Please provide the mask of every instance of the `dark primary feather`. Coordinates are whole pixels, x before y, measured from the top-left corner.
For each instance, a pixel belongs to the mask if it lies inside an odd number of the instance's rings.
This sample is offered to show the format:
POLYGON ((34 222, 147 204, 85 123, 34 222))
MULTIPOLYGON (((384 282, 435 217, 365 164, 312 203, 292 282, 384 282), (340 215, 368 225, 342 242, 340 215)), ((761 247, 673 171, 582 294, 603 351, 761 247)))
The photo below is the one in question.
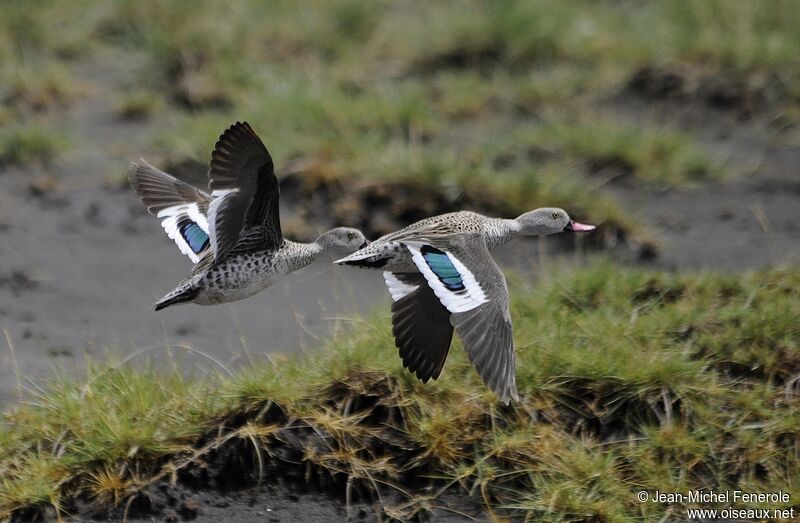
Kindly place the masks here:
POLYGON ((282 240, 279 212, 279 186, 275 175, 273 162, 266 148, 249 124, 237 122, 222 134, 215 146, 210 164, 209 175, 209 186, 212 191, 237 189, 237 191, 226 196, 219 205, 214 224, 208 225, 214 228, 217 245, 215 256, 217 261, 223 258, 237 242, 242 230, 253 227, 263 227, 266 245, 277 246, 282 240))
POLYGON ((371 258, 357 259, 344 262, 345 265, 357 266, 367 268, 380 268, 384 266, 389 262, 389 258, 385 257, 373 257, 371 258))
POLYGON ((201 213, 206 214, 210 199, 209 195, 184 182, 179 180, 171 175, 157 169, 142 159, 138 162, 131 162, 128 171, 128 178, 132 188, 151 214, 156 214, 163 209, 179 204, 190 203, 197 203, 201 213))
POLYGON ((431 379, 437 379, 440 375, 448 354, 454 328, 450 323, 450 313, 440 302, 426 282, 424 276, 418 273, 394 273, 394 276, 404 283, 418 286, 418 289, 392 303, 392 332, 404 366, 413 373, 424 383, 431 379))

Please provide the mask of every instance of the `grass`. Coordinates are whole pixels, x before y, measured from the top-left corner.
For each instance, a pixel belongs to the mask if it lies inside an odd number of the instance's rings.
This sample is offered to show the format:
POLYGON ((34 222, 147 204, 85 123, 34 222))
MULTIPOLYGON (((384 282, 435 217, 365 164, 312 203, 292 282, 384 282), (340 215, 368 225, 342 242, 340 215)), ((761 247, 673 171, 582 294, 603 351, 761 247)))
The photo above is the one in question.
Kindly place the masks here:
POLYGON ((82 90, 65 67, 49 62, 39 63, 20 63, 15 67, 7 65, 3 68, 4 76, 3 81, 4 89, 0 97, 6 106, 19 110, 29 109, 35 111, 42 111, 47 109, 65 105, 78 96, 82 90))
POLYGON ((581 122, 551 122, 538 130, 533 141, 546 150, 584 162, 590 171, 596 174, 604 170, 608 170, 634 177, 642 181, 666 184, 684 184, 704 179, 708 179, 721 172, 720 166, 716 164, 683 133, 668 131, 657 131, 647 126, 622 125, 602 120, 585 119, 581 122))
POLYGON ((139 90, 127 92, 120 96, 116 104, 118 113, 121 118, 127 120, 141 120, 149 118, 158 111, 164 109, 165 103, 158 94, 151 91, 139 90))
POLYGON ((45 1, 0 7, 0 77, 11 79, 2 95, 9 107, 0 118, 25 118, 27 109, 50 110, 69 103, 77 94, 75 64, 107 49, 144 66, 134 82, 117 88, 115 104, 121 118, 142 119, 157 115, 151 151, 173 165, 188 159, 205 162, 211 144, 232 121, 246 118, 261 134, 280 167, 301 159, 323 165, 330 179, 414 180, 446 194, 488 191, 494 200, 509 200, 512 215, 540 205, 563 205, 573 214, 611 223, 625 234, 648 242, 647 234, 611 200, 585 190, 607 182, 605 175, 628 174, 634 183, 679 185, 727 174, 737 169, 719 163, 688 129, 654 120, 632 121, 613 102, 643 66, 697 72, 687 85, 719 77, 750 85, 774 84, 777 102, 757 112, 793 119, 800 77, 795 72, 800 39, 789 21, 800 14, 795 2, 771 0, 758 8, 747 2, 670 0, 663 2, 606 5, 579 0, 509 1, 457 0, 435 3, 360 2, 348 0, 302 4, 287 0, 265 4, 250 0, 225 9, 212 1, 45 1), (66 28, 63 19, 77 20, 66 28))
POLYGON ((90 0, 66 3, 56 0, 45 0, 34 5, 4 5, 0 36, 15 44, 5 49, 34 49, 57 55, 73 55, 94 42, 138 46, 153 52, 154 60, 168 68, 187 56, 201 56, 205 63, 224 61, 235 53, 299 62, 315 56, 348 63, 372 58, 371 66, 388 57, 399 63, 400 69, 444 59, 447 65, 462 66, 488 59, 518 65, 567 61, 588 64, 687 61, 701 62, 742 70, 785 69, 793 65, 800 43, 791 21, 800 14, 794 1, 770 0, 760 6, 747 2, 673 0, 639 5, 600 5, 582 0, 507 1, 501 6, 489 1, 454 0, 433 4, 418 1, 401 7, 388 2, 363 3, 352 0, 316 2, 304 7, 292 1, 278 1, 267 7, 256 1, 243 2, 233 10, 222 10, 210 0, 195 2, 154 0, 109 2, 90 0), (216 38, 205 38, 212 28, 216 38), (425 28, 417 21, 429 21, 425 28))
POLYGON ((0 164, 25 165, 33 163, 48 164, 65 148, 65 139, 63 135, 35 124, 15 127, 0 133, 0 164))
POLYGON ((233 376, 192 380, 170 371, 90 364, 86 381, 61 380, 6 415, 0 438, 0 514, 10 515, 34 506, 69 513, 77 496, 100 505, 124 507, 127 499, 153 482, 173 477, 228 450, 250 464, 249 481, 255 482, 260 471, 307 470, 374 495, 389 495, 396 487, 415 491, 409 502, 383 507, 390 516, 404 518, 421 511, 436 493, 450 486, 469 494, 495 516, 542 521, 655 521, 681 516, 684 506, 636 502, 638 490, 685 491, 696 488, 788 492, 793 500, 800 496, 797 426, 800 416, 796 383, 800 370, 800 331, 795 320, 800 312, 800 269, 789 268, 736 276, 679 276, 601 264, 586 269, 563 271, 536 288, 514 288, 512 298, 521 404, 499 407, 455 345, 441 380, 423 386, 400 367, 385 315, 366 321, 357 334, 333 339, 321 354, 246 369, 233 376), (428 483, 435 488, 426 495, 421 488, 428 483))

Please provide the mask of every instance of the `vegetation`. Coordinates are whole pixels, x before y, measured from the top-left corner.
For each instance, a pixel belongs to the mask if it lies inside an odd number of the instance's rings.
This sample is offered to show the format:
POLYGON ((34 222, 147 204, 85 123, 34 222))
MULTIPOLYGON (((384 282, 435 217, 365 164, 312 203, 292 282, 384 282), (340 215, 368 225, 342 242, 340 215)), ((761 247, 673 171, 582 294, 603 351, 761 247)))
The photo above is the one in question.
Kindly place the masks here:
POLYGON ((800 269, 782 269, 741 276, 677 276, 600 264, 588 269, 566 271, 535 289, 516 289, 512 297, 521 403, 502 408, 482 385, 456 344, 440 381, 422 385, 399 365, 385 315, 360 325, 360 334, 335 338, 322 354, 250 368, 238 375, 198 380, 151 369, 135 370, 123 365, 89 365, 86 381, 61 380, 7 414, 0 438, 0 514, 9 515, 29 507, 51 507, 64 515, 78 496, 100 505, 124 507, 128 498, 155 481, 178 477, 202 463, 213 463, 227 449, 249 464, 249 483, 268 470, 271 475, 299 468, 370 495, 410 494, 406 502, 384 507, 389 516, 404 517, 422 510, 445 488, 461 489, 485 505, 487 512, 542 521, 654 521, 682 517, 682 505, 639 503, 634 496, 640 489, 683 492, 694 488, 789 492, 794 507, 800 498, 798 446, 800 347, 800 269), (419 488, 428 482, 436 488, 428 492, 419 488))
POLYGON ((4 68, 5 77, 3 79, 4 89, 2 101, 8 106, 36 111, 41 111, 56 106, 65 104, 78 96, 80 90, 65 67, 49 63, 44 64, 38 63, 34 65, 26 65, 8 66, 4 68))
POLYGON ((671 132, 658 132, 649 127, 622 126, 618 123, 614 124, 602 120, 576 123, 557 122, 545 126, 538 131, 534 141, 546 149, 550 148, 563 154, 583 161, 592 173, 599 174, 603 171, 611 171, 608 175, 636 176, 645 181, 679 184, 709 177, 719 169, 682 134, 671 132))
POLYGON ((49 131, 37 125, 29 125, 0 132, 0 164, 9 164, 22 165, 35 162, 44 163, 49 163, 64 146, 65 142, 64 135, 49 131))
POLYGON ((143 90, 139 90, 124 93, 117 102, 117 109, 120 117, 124 119, 135 120, 145 119, 151 116, 157 111, 163 109, 164 104, 162 99, 155 92, 143 90))
POLYGON ((344 0, 303 4, 288 0, 268 3, 245 1, 229 7, 212 1, 46 1, 0 5, 0 74, 7 79, 2 119, 25 118, 28 111, 57 107, 74 99, 86 86, 76 86, 74 66, 90 55, 111 52, 141 72, 135 84, 123 86, 115 103, 122 118, 144 118, 158 111, 159 121, 151 143, 171 164, 207 159, 209 146, 232 120, 247 118, 265 139, 279 166, 323 164, 327 179, 411 179, 429 183, 432 191, 452 193, 479 186, 497 199, 513 199, 514 212, 534 206, 568 201, 571 213, 606 222, 641 237, 634 218, 618 211, 610 199, 588 191, 622 175, 643 183, 675 185, 727 173, 732 169, 699 143, 691 131, 654 116, 624 117, 615 96, 630 90, 643 71, 655 71, 644 89, 644 97, 678 94, 690 100, 724 100, 733 111, 749 111, 790 120, 796 118, 800 79, 794 67, 800 40, 792 22, 800 16, 797 2, 774 0, 764 3, 678 0, 630 5, 567 0, 448 1, 403 3, 344 0))

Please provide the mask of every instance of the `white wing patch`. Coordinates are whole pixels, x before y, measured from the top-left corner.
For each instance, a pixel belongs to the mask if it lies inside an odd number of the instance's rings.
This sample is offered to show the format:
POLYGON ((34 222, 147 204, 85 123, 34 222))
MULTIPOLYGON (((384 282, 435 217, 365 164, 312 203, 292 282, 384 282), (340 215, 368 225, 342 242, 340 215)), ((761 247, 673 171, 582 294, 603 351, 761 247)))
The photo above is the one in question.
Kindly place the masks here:
POLYGON ((231 193, 238 192, 239 190, 238 188, 234 188, 232 189, 218 189, 213 191, 211 195, 214 199, 218 198, 222 198, 231 193))
POLYGON ((420 287, 417 285, 410 285, 401 281, 392 273, 384 270, 383 274, 385 282, 393 299, 395 302, 415 291, 420 287))
POLYGON ((199 261, 202 253, 195 253, 179 231, 179 224, 183 219, 187 217, 198 225, 208 235, 208 222, 205 216, 202 215, 196 203, 181 204, 166 208, 158 212, 157 217, 162 219, 161 224, 170 239, 174 241, 181 253, 189 257, 195 264, 199 261))
POLYGON ((239 191, 238 187, 233 189, 214 190, 211 195, 213 199, 209 205, 207 220, 209 225, 208 233, 211 247, 216 257, 218 247, 218 243, 215 225, 218 211, 221 204, 228 195, 239 191))
POLYGON ((207 217, 200 211, 198 206, 196 203, 188 204, 188 214, 190 218, 202 228, 204 232, 209 233, 209 229, 207 217))
POLYGON ((420 251, 423 244, 418 242, 404 242, 412 255, 412 259, 442 304, 452 313, 466 312, 486 303, 488 299, 472 273, 455 257, 450 252, 445 252, 455 268, 460 274, 464 286, 464 290, 452 291, 447 288, 429 266, 420 251))

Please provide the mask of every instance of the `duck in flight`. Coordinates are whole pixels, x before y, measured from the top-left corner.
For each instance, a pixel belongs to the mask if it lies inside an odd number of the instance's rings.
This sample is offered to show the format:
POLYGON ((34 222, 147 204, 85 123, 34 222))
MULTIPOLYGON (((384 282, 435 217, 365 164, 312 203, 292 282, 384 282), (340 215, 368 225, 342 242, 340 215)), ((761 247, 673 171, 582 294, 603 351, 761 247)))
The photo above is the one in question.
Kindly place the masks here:
POLYGON ((340 227, 327 231, 310 243, 301 243, 288 240, 282 237, 279 212, 279 187, 271 157, 261 140, 246 122, 237 122, 225 131, 218 140, 212 153, 209 171, 209 194, 153 167, 143 160, 131 164, 128 171, 130 184, 149 212, 161 219, 161 225, 183 254, 187 255, 195 264, 189 276, 155 304, 156 312, 174 304, 189 303, 211 305, 244 299, 259 292, 285 275, 312 263, 325 253, 347 255, 369 244, 359 229, 340 227))
POLYGON ((491 218, 473 212, 463 211, 431 217, 384 236, 334 263, 381 270, 392 298, 392 332, 404 366, 423 382, 440 377, 448 353, 454 330, 458 333, 469 359, 486 385, 506 404, 512 399, 519 400, 515 377, 515 359, 508 291, 504 276, 490 254, 491 250, 518 236, 542 236, 566 231, 579 232, 591 231, 596 227, 574 222, 563 209, 541 208, 512 219, 491 218))

